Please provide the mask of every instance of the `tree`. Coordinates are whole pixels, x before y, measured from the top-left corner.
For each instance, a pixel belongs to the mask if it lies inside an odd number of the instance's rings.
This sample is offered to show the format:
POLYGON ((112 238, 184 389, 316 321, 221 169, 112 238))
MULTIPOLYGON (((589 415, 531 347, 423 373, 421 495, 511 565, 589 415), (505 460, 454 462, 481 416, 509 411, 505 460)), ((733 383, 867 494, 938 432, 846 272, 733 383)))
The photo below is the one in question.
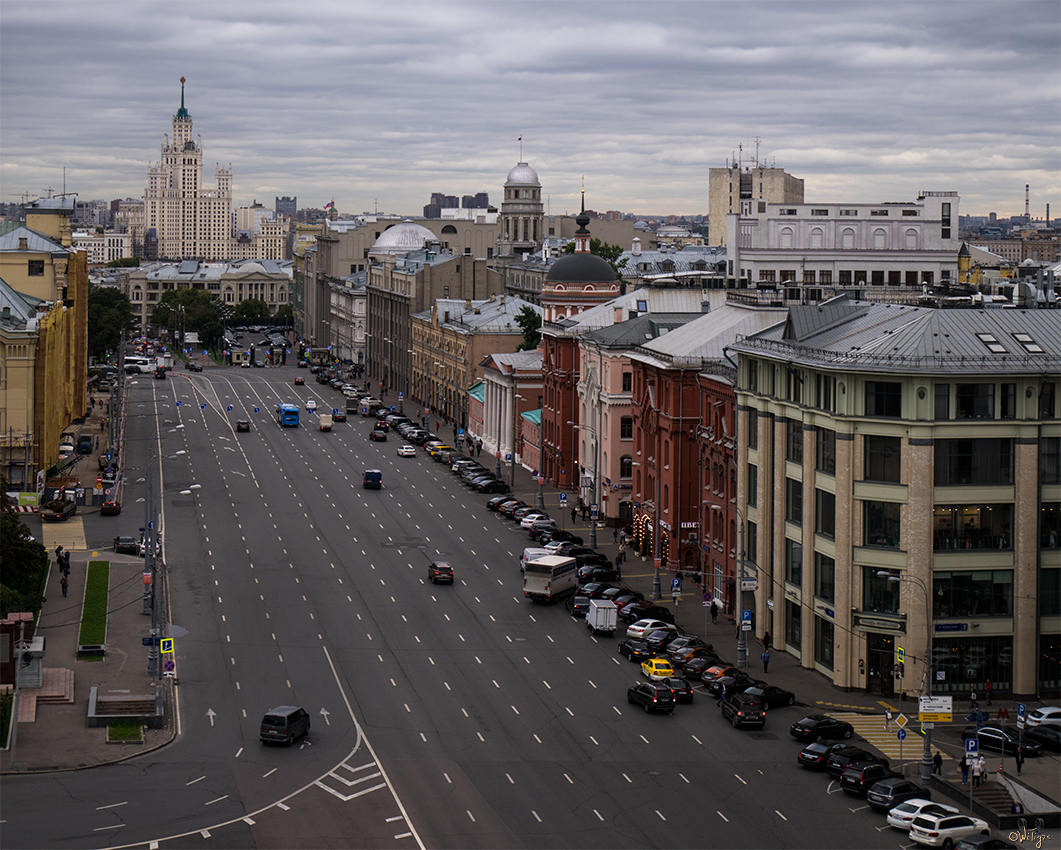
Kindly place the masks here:
POLYGON ((184 288, 165 292, 153 310, 150 319, 151 324, 161 328, 175 329, 177 307, 184 307, 184 316, 183 325, 186 330, 198 332, 201 343, 208 349, 215 348, 222 334, 222 325, 219 313, 221 303, 204 290, 184 288))
MULTIPOLYGON (((624 250, 619 246, 605 243, 598 239, 590 237, 590 252, 605 259, 612 267, 618 280, 622 280, 622 273, 627 263, 627 258, 620 258, 624 250)), ((572 241, 565 246, 565 253, 574 253, 576 243, 572 241)))
POLYGON ((237 303, 231 319, 238 324, 260 324, 269 323, 271 319, 267 303, 260 299, 249 298, 237 303))
POLYGON ((515 321, 522 331, 524 338, 517 351, 532 350, 537 348, 541 338, 540 330, 542 323, 541 313, 535 310, 529 305, 525 305, 514 317, 515 321))
POLYGON ((44 574, 48 566, 48 555, 43 544, 32 539, 29 528, 9 506, 6 494, 7 488, 6 477, 0 476, 2 506, 0 510, 0 562, 2 566, 2 578, 0 582, 0 615, 5 617, 11 613, 24 611, 33 612, 39 608, 42 601, 41 592, 44 574))
POLYGON ((279 307, 276 312, 271 318, 271 323, 278 326, 293 326, 294 322, 294 315, 292 306, 289 304, 284 304, 279 307))
POLYGON ((97 360, 104 359, 110 351, 116 350, 120 343, 121 332, 132 327, 134 323, 134 316, 129 299, 122 291, 114 287, 91 285, 88 296, 88 347, 89 355, 97 360))

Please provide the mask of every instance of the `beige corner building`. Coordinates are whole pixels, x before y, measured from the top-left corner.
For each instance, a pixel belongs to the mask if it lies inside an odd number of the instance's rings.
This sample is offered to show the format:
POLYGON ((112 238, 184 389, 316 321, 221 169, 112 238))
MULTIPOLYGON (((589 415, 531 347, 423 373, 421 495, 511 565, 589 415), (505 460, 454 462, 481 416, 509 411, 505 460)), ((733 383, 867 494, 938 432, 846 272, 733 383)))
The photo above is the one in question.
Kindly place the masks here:
POLYGON ((804 181, 778 168, 767 168, 758 164, 752 165, 734 164, 730 167, 709 169, 709 246, 724 246, 727 241, 727 216, 731 214, 742 214, 742 201, 748 203, 755 201, 802 204, 804 199, 804 181))

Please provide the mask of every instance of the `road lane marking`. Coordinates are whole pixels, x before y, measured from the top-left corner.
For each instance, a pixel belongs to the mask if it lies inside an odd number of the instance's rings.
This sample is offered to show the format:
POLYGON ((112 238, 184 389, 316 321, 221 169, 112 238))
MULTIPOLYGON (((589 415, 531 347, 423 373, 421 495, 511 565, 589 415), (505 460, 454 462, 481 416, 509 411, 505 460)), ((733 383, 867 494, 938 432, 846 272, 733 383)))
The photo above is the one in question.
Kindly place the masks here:
MULTIPOLYGON (((129 802, 125 801, 121 802, 98 807, 96 807, 96 810, 99 811, 127 805, 129 802)), ((199 778, 201 779, 205 778, 205 776, 199 778)), ((195 782, 200 781, 198 780, 194 780, 195 782)), ((192 783, 185 783, 188 784, 194 784, 192 783)))

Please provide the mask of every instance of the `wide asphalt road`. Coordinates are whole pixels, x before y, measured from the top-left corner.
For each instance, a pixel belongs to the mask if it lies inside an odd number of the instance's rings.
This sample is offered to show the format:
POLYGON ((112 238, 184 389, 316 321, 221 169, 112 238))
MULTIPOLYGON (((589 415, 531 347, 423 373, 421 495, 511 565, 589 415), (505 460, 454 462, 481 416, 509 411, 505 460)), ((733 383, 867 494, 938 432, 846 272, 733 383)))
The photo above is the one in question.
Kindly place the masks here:
MULTIPOLYGON (((593 638, 559 606, 539 606, 523 599, 517 557, 528 538, 428 457, 398 458, 396 434, 385 443, 368 442, 369 421, 356 416, 323 434, 304 403, 313 398, 323 410, 344 401, 302 369, 214 369, 198 375, 174 371, 166 382, 140 378, 129 390, 130 435, 126 472, 135 487, 152 454, 160 458, 164 540, 173 622, 189 632, 177 640, 180 738, 146 758, 84 773, 5 779, 5 842, 12 846, 307 847, 587 847, 893 847, 910 842, 822 777, 798 769, 788 726, 802 714, 798 708, 773 710, 763 732, 733 731, 703 693, 670 716, 646 715, 625 701, 638 669, 614 652, 617 639, 593 638), (261 746, 257 734, 263 710, 282 704, 301 705, 313 716, 310 735, 290 748, 261 746), (429 585, 426 565, 437 557, 454 563, 454 586, 429 585), (300 428, 279 428, 272 411, 283 400, 303 408, 300 428), (362 490, 361 473, 370 466, 383 470, 383 490, 362 490), (235 433, 236 418, 250 419, 251 433, 235 433), (191 496, 176 492, 199 484, 191 496)), ((127 488, 126 510, 138 509, 127 488)))

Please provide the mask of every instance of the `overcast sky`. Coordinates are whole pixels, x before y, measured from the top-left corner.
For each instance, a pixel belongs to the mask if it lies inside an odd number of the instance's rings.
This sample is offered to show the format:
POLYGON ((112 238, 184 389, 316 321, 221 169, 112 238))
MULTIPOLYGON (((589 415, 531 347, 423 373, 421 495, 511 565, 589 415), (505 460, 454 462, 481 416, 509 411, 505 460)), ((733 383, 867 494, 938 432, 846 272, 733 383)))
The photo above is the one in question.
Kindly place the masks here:
POLYGON ((807 202, 913 200, 920 190, 956 190, 964 213, 1023 214, 1025 184, 1030 183, 1032 216, 1061 216, 1061 5, 1047 2, 676 2, 355 2, 348 0, 181 2, 2 0, 0 12, 0 173, 5 202, 61 191, 64 184, 82 200, 140 197, 180 101, 180 76, 187 76, 186 103, 204 147, 204 183, 213 187, 215 162, 233 163, 235 202, 273 205, 276 195, 297 196, 299 207, 320 207, 333 198, 339 211, 420 214, 432 191, 460 196, 483 191, 499 206, 506 175, 522 156, 539 174, 549 213, 575 212, 583 173, 588 208, 650 214, 707 214, 707 168, 724 166, 742 144, 745 163, 758 158, 804 179, 807 202))

